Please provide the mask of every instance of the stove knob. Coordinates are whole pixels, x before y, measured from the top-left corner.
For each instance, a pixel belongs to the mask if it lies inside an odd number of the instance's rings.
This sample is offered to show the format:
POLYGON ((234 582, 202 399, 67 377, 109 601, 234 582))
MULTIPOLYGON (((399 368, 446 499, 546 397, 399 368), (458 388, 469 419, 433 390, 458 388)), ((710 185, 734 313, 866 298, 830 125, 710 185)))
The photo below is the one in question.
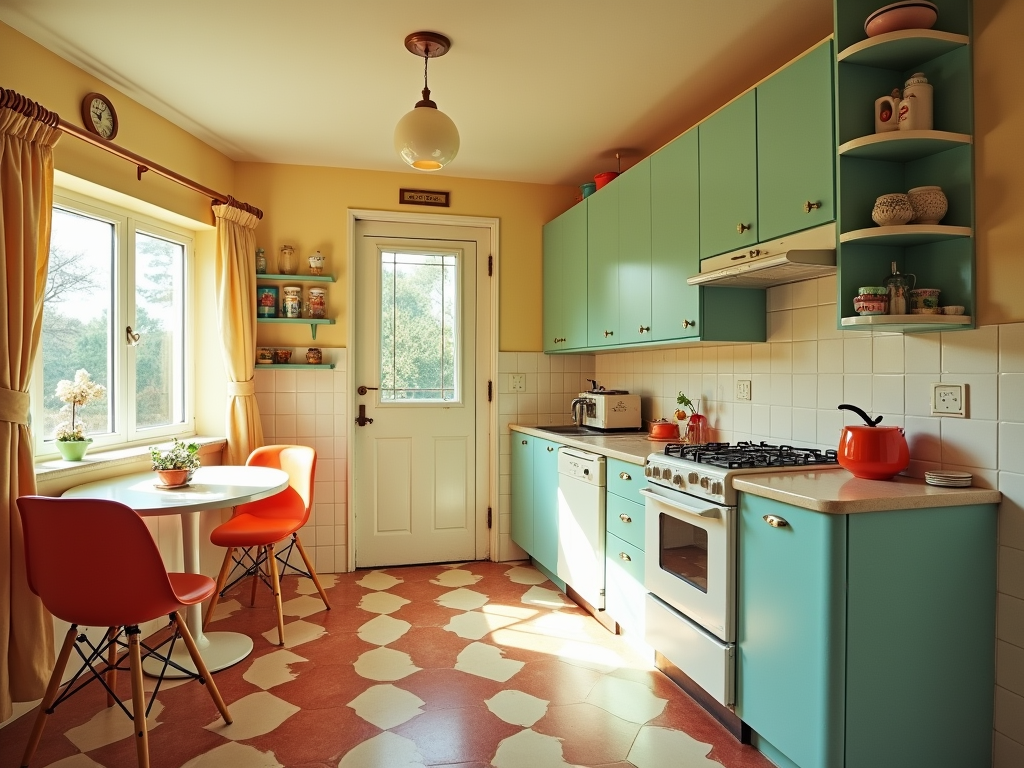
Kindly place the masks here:
POLYGON ((672 479, 672 483, 677 486, 681 487, 685 484, 683 478, 680 474, 675 474, 672 479))
POLYGON ((700 487, 706 490, 709 490, 711 485, 711 478, 707 476, 702 476, 700 479, 700 487))
POLYGON ((657 466, 656 465, 653 469, 653 477, 657 479, 661 479, 661 468, 657 466))
POLYGON ((695 472, 690 472, 687 477, 687 482, 690 484, 695 484, 698 482, 699 478, 698 474, 695 472))
POLYGON ((714 482, 712 485, 711 492, 714 495, 721 495, 723 492, 723 488, 722 483, 718 482, 714 482))
POLYGON ((644 470, 645 476, 650 477, 651 477, 653 473, 651 465, 647 465, 644 470))

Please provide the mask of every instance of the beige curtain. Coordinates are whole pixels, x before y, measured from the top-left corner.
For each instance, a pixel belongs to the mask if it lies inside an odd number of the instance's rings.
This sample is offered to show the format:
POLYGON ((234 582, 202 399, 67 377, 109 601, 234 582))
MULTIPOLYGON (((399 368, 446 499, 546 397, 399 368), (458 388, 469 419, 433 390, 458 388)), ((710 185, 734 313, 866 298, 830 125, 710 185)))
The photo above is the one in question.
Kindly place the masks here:
POLYGON ((255 228, 259 220, 256 215, 230 204, 213 206, 217 229, 216 286, 219 322, 228 382, 226 425, 227 449, 226 464, 243 465, 252 450, 265 444, 254 388, 254 375, 256 344, 255 228))
POLYGON ((48 264, 53 184, 53 148, 62 132, 56 127, 58 116, 12 92, 0 88, 0 248, 4 267, 0 273, 0 294, 4 302, 0 314, 0 343, 7 347, 0 355, 0 721, 12 715, 12 701, 28 701, 41 698, 54 662, 52 618, 28 587, 21 522, 15 503, 18 496, 36 493, 32 439, 28 425, 30 379, 41 336, 42 307, 48 264))

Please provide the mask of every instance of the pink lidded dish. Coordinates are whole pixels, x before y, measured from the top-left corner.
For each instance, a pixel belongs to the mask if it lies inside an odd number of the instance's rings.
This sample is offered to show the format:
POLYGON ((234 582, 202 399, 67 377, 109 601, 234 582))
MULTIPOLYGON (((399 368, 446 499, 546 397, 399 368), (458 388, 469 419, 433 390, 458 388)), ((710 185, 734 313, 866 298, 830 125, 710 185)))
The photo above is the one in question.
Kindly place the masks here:
POLYGON ((888 310, 888 296, 873 294, 861 294, 854 298, 854 309, 861 315, 879 315, 886 314, 888 310))
POLYGON ((938 10, 935 4, 926 0, 905 0, 878 9, 868 16, 865 22, 864 28, 868 38, 900 30, 911 29, 929 29, 937 22, 938 10))

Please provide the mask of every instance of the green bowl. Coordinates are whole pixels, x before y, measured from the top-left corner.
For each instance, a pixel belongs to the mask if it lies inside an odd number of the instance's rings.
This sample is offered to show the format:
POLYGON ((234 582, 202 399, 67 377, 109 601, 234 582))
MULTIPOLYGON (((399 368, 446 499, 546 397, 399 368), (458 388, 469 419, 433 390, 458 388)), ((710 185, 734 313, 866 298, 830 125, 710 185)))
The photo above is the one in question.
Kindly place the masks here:
POLYGON ((888 288, 881 286, 867 286, 858 288, 858 293, 861 295, 888 295, 888 288))

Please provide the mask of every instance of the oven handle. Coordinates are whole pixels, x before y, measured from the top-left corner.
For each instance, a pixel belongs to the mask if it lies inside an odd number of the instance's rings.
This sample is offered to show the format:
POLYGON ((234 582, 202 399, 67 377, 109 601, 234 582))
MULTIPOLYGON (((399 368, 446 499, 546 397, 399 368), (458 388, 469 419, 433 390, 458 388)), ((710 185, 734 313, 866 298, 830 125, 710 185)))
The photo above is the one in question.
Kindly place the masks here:
POLYGON ((721 510, 716 507, 697 509, 677 502, 647 489, 641 488, 638 492, 648 499, 663 503, 677 510, 686 514, 705 518, 722 519, 721 510))

